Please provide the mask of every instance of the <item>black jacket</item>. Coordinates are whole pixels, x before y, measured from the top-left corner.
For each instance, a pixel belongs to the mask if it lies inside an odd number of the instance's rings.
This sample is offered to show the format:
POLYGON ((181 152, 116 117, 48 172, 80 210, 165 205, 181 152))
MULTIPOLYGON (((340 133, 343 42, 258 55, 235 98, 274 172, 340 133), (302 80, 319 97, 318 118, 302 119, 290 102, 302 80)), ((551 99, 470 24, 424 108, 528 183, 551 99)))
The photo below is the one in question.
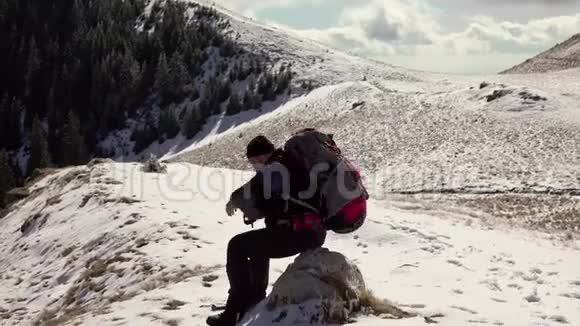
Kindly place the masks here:
MULTIPOLYGON (((284 224, 291 217, 308 211, 307 208, 292 203, 287 200, 289 197, 298 198, 298 193, 309 188, 309 174, 296 168, 296 165, 289 161, 283 150, 279 149, 273 153, 263 170, 257 172, 253 178, 241 187, 234 191, 230 199, 234 206, 240 209, 247 218, 254 220, 265 218, 266 226, 271 227, 284 224)), ((310 199, 314 200, 314 195, 313 198, 306 198, 307 203, 310 199)))

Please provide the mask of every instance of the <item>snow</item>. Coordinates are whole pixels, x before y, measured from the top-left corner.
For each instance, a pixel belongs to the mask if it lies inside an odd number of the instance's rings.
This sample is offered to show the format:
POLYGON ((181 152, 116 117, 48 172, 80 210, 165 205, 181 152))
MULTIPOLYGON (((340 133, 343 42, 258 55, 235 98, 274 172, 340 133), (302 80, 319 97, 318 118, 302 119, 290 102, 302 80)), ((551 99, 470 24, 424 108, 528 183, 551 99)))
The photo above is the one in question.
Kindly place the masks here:
POLYGON ((282 27, 269 26, 248 18, 241 16, 222 7, 214 7, 230 19, 232 32, 239 36, 238 41, 257 52, 266 54, 276 61, 292 62, 292 70, 296 72, 300 80, 312 80, 319 85, 331 85, 346 81, 355 81, 367 78, 379 78, 397 81, 398 80, 413 81, 417 80, 416 73, 411 70, 390 65, 374 60, 342 52, 312 40, 306 38, 282 27))
MULTIPOLYGON (((130 127, 104 139, 100 146, 117 150, 115 160, 140 160, 152 152, 171 162, 165 174, 144 173, 139 163, 113 163, 62 169, 34 184, 31 197, 20 202, 0 222, 0 325, 32 325, 37 318, 62 317, 58 324, 105 325, 159 325, 175 322, 182 325, 202 325, 210 313, 208 305, 225 300, 228 286, 224 268, 227 243, 232 236, 247 229, 239 217, 225 218, 224 205, 231 191, 250 177, 243 152, 248 141, 257 134, 265 134, 280 146, 296 130, 309 126, 333 133, 339 145, 361 169, 372 196, 367 224, 353 235, 330 234, 325 246, 346 256, 358 264, 370 289, 376 294, 420 315, 416 318, 390 321, 373 316, 357 316, 357 325, 424 325, 423 316, 444 315, 435 319, 442 325, 490 324, 495 325, 580 325, 580 243, 572 226, 568 235, 524 229, 512 221, 541 213, 550 218, 566 210, 578 229, 577 217, 580 188, 580 82, 577 69, 542 74, 475 76, 459 76, 413 71, 342 53, 279 28, 269 27, 219 9, 232 17, 232 31, 240 34, 240 42, 279 61, 293 62, 297 86, 304 80, 313 80, 319 88, 266 104, 261 111, 247 111, 234 116, 213 116, 194 139, 177 138, 153 144, 142 153, 132 153, 131 131, 140 121, 129 121, 130 127), (512 213, 506 215, 505 202, 493 194, 519 195, 512 213), (398 194, 435 195, 434 200, 398 194), (459 199, 441 194, 458 194, 459 199)), ((267 312, 261 304, 248 317, 249 325, 269 325, 282 311, 267 312)), ((272 284, 291 261, 293 257, 273 261, 270 278, 272 284)), ((299 307, 289 307, 286 323, 301 318, 299 307)), ((15 154, 20 166, 27 160, 25 151, 15 154)), ((243 82, 234 87, 241 91, 243 82)))
MULTIPOLYGON (((227 242, 234 234, 247 230, 240 217, 226 218, 224 208, 229 193, 251 176, 250 172, 203 167, 185 163, 170 163, 166 174, 142 173, 140 163, 108 163, 93 166, 62 169, 34 184, 31 197, 19 203, 0 223, 0 270, 4 271, 0 280, 0 314, 3 325, 29 325, 43 312, 67 313, 75 318, 68 321, 86 325, 161 325, 173 319, 184 325, 203 325, 206 317, 211 313, 207 305, 225 300, 228 286, 224 264, 227 242), (27 218, 31 223, 24 233, 19 229, 27 218), (75 307, 84 307, 85 313, 75 316, 75 307), (70 304, 66 312, 64 299, 70 304)), ((376 294, 422 316, 444 314, 436 319, 443 325, 465 325, 471 323, 503 325, 550 325, 566 321, 571 325, 580 324, 580 280, 577 272, 580 266, 580 241, 560 238, 549 234, 512 228, 503 223, 491 224, 451 209, 433 211, 392 199, 371 201, 367 223, 356 233, 345 235, 330 234, 324 247, 343 253, 360 267, 369 288, 376 294)), ((292 257, 273 261, 270 279, 272 284, 291 261, 292 257)), ((269 312, 258 306, 251 316, 263 322, 276 318, 281 311, 269 312)), ((362 325, 384 325, 390 322, 373 316, 359 316, 356 323, 362 325)), ((391 322, 399 325, 424 325, 423 317, 391 322)), ((298 309, 292 308, 287 321, 297 318, 298 309)))
POLYGON ((334 134, 341 147, 362 169, 377 198, 390 193, 516 193, 545 194, 554 190, 559 193, 575 193, 580 187, 580 166, 574 163, 580 158, 580 123, 577 69, 545 74, 513 75, 461 76, 414 71, 342 53, 310 40, 303 39, 281 28, 266 26, 218 8, 231 17, 233 31, 239 33, 239 41, 282 61, 293 61, 292 69, 303 79, 311 79, 320 83, 322 90, 301 95, 251 121, 228 128, 226 132, 206 133, 192 145, 171 150, 166 159, 227 168, 247 168, 242 149, 253 136, 263 133, 280 145, 295 131, 304 127, 314 127, 334 134), (487 82, 489 86, 481 88, 482 82, 487 82), (503 95, 495 98, 494 92, 503 95))
MULTIPOLYGON (((129 139, 133 130, 142 125, 144 121, 128 121, 128 128, 111 134, 99 143, 100 148, 117 152, 114 156, 115 160, 130 161, 140 160, 152 153, 160 157, 170 158, 201 146, 211 144, 216 137, 226 134, 229 130, 248 122, 279 107, 294 98, 301 96, 305 92, 301 87, 302 82, 311 81, 315 87, 333 85, 346 81, 360 81, 366 79, 377 79, 395 82, 418 80, 417 73, 407 69, 395 67, 381 62, 344 53, 304 38, 282 28, 266 26, 250 19, 239 16, 221 7, 216 8, 230 20, 231 26, 227 32, 232 34, 238 44, 255 55, 265 55, 271 59, 276 70, 282 63, 290 63, 292 71, 296 74, 292 81, 292 96, 279 96, 275 102, 265 102, 260 111, 247 111, 231 117, 220 115, 211 117, 197 136, 190 140, 179 137, 166 141, 162 144, 155 142, 141 153, 134 153, 134 144, 129 139)), ((203 95, 203 83, 209 79, 221 58, 218 49, 212 48, 208 50, 209 60, 201 67, 205 74, 195 82, 203 95)), ((233 91, 244 92, 247 86, 247 81, 240 82, 236 81, 232 87, 233 91)), ((186 101, 177 105, 178 112, 182 110, 190 104, 186 101)), ((145 15, 149 14, 155 1, 151 1, 146 8, 145 15)), ((206 5, 215 5, 206 1, 206 5)), ((228 61, 232 66, 234 61, 228 61)))
MULTIPOLYGON (((577 95, 567 96, 534 82, 523 83, 520 79, 504 76, 493 76, 450 79, 446 77, 425 74, 424 81, 401 81, 397 82, 373 79, 326 86, 291 101, 270 113, 213 138, 210 146, 198 146, 183 154, 171 156, 172 160, 219 167, 246 168, 243 149, 252 137, 263 133, 280 146, 298 129, 312 127, 335 134, 335 139, 348 156, 362 168, 375 196, 382 197, 391 192, 415 193, 428 192, 488 193, 499 192, 546 193, 553 189, 567 194, 579 188, 580 166, 574 163, 580 155, 580 140, 577 95), (497 92, 505 92, 504 96, 488 101, 497 92), (486 80, 490 85, 480 89, 480 84, 486 80)), ((577 84, 573 76, 560 75, 560 84, 577 84)))
MULTIPOLYGON (((390 193, 514 193, 543 194, 552 192, 570 194, 580 192, 580 166, 574 163, 580 158, 580 129, 578 69, 550 73, 519 75, 462 76, 414 71, 347 54, 298 36, 283 28, 266 26, 218 7, 221 12, 230 17, 233 32, 239 35, 238 41, 277 60, 291 62, 299 81, 311 79, 321 86, 323 91, 304 94, 270 110, 258 118, 223 129, 212 128, 189 145, 180 146, 169 151, 165 159, 226 168, 247 168, 242 149, 253 136, 263 133, 280 145, 296 130, 308 126, 335 133, 339 144, 367 175, 368 181, 374 185, 374 195, 381 197, 390 193), (497 99, 487 101, 495 92, 506 93, 497 99), (481 82, 487 82, 490 86, 481 88, 481 82)), ((573 39, 556 48, 575 48, 573 39)))

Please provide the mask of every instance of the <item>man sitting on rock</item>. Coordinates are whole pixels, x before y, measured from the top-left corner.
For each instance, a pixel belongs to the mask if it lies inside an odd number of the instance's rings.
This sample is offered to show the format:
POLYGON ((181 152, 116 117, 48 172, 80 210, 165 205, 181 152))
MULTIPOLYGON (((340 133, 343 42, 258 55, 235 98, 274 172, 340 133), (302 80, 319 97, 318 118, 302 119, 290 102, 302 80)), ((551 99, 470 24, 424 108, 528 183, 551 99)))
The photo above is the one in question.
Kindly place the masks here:
MULTIPOLYGON (((258 136, 248 144, 246 156, 257 173, 250 181, 235 191, 226 206, 226 211, 229 216, 233 215, 236 209, 240 209, 244 214, 247 225, 265 217, 266 228, 251 231, 234 236, 228 244, 226 269, 230 284, 230 289, 225 311, 218 315, 207 318, 207 324, 213 326, 234 326, 248 310, 265 298, 269 279, 269 259, 274 258, 283 258, 293 256, 308 250, 322 247, 326 238, 326 230, 322 227, 320 217, 302 205, 296 205, 286 199, 309 188, 309 174, 297 169, 282 149, 277 149, 265 136, 258 136)), ((308 203, 308 198, 301 198, 304 202, 308 203)))

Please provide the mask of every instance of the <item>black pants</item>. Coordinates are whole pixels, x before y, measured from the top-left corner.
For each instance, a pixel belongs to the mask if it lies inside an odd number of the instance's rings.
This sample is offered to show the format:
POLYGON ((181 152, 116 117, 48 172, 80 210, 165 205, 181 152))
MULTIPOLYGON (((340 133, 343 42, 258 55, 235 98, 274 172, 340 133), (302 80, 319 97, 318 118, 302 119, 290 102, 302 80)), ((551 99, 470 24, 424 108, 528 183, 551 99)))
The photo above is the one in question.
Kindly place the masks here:
POLYGON ((247 307, 260 301, 265 297, 269 279, 269 259, 290 257, 310 249, 321 247, 324 243, 326 238, 326 230, 296 232, 288 228, 266 228, 250 231, 233 237, 228 244, 227 257, 227 272, 230 284, 230 296, 228 300, 227 308, 243 313, 247 307))

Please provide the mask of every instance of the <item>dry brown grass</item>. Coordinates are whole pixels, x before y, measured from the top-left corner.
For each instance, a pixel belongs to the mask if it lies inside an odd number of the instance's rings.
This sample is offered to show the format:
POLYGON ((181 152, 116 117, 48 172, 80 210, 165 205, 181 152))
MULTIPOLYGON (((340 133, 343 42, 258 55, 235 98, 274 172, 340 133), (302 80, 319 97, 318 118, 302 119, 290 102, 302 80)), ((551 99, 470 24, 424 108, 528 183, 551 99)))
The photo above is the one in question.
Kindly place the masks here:
POLYGON ((102 260, 98 259, 91 263, 89 268, 83 273, 82 278, 85 279, 96 278, 101 276, 104 275, 107 270, 107 263, 102 260))
POLYGON ((59 326, 63 325, 84 314, 87 313, 86 307, 83 307, 75 305, 75 306, 65 309, 59 317, 57 310, 45 310, 40 314, 37 317, 33 323, 34 326, 59 326))
POLYGON ((166 303, 166 305, 161 309, 166 310, 177 310, 182 306, 186 305, 188 303, 179 300, 173 299, 166 303))
POLYGON ((565 238, 569 238, 569 233, 580 235, 580 196, 537 194, 522 194, 513 193, 509 194, 487 194, 483 195, 467 194, 421 195, 393 196, 392 200, 397 202, 404 203, 403 209, 416 209, 430 211, 438 215, 449 213, 472 217, 474 220, 493 225, 499 224, 549 232, 555 234, 561 235, 565 238), (416 205, 411 207, 407 203, 413 203, 416 205))
POLYGON ((123 197, 115 198, 108 198, 104 200, 104 203, 115 203, 128 204, 132 204, 141 202, 141 200, 138 200, 133 198, 122 196, 123 197))
POLYGON ((170 272, 166 271, 152 278, 147 281, 142 285, 142 289, 148 292, 160 288, 164 288, 169 285, 179 283, 184 281, 190 278, 207 274, 212 272, 222 267, 218 265, 218 266, 205 267, 197 265, 194 269, 184 268, 180 270, 170 272))
POLYGON ((66 257, 76 249, 77 247, 73 245, 74 246, 71 246, 63 250, 61 254, 62 257, 66 257))
POLYGON ((369 309, 372 314, 379 316, 385 315, 394 317, 396 319, 408 318, 415 317, 417 314, 410 313, 403 310, 397 307, 393 304, 386 300, 380 299, 375 296, 371 291, 367 289, 361 293, 360 299, 362 307, 369 309))
POLYGON ((554 195, 511 195, 477 196, 450 198, 458 204, 458 205, 481 211, 486 214, 505 222, 540 230, 551 231, 580 232, 580 198, 568 196, 554 195))
POLYGON ((110 265, 117 262, 122 263, 127 262, 132 260, 132 258, 121 256, 125 253, 117 253, 116 255, 111 258, 109 258, 106 262, 107 265, 110 265))
POLYGON ((164 323, 169 326, 177 326, 179 325, 181 321, 177 319, 168 319, 170 320, 165 320, 164 323))
POLYGON ((65 306, 65 307, 70 305, 76 301, 76 299, 75 295, 79 288, 80 287, 75 285, 71 287, 66 291, 66 292, 63 299, 63 306, 65 306))
POLYGON ((52 197, 46 200, 46 206, 49 206, 56 205, 62 202, 62 200, 61 195, 57 195, 52 197))

